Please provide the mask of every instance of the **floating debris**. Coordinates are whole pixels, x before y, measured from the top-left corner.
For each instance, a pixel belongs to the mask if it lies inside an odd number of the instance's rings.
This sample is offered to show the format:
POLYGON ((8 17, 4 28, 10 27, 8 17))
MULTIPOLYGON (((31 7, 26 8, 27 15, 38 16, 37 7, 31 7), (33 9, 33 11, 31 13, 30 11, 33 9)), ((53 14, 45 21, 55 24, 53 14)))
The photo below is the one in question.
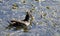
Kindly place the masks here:
POLYGON ((25 0, 24 0, 22 2, 25 6, 26 2, 25 0))
POLYGON ((12 5, 12 9, 17 9, 18 7, 19 6, 15 3, 12 5))
POLYGON ((19 6, 15 3, 14 2, 13 6, 17 7, 19 6))
POLYGON ((44 13, 43 11, 39 14, 41 14, 41 17, 46 18, 44 17, 48 14, 46 13, 44 13))
POLYGON ((47 6, 46 8, 49 9, 51 8, 47 6))
POLYGON ((44 13, 43 16, 46 16, 48 14, 44 13))

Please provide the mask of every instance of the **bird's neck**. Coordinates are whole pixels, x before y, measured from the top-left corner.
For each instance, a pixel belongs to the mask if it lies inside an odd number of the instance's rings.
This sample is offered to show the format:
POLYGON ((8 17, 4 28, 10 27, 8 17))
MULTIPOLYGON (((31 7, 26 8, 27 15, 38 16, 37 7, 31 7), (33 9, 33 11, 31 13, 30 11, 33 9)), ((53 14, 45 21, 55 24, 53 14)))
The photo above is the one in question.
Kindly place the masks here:
POLYGON ((23 21, 29 21, 30 15, 29 17, 28 13, 23 21))

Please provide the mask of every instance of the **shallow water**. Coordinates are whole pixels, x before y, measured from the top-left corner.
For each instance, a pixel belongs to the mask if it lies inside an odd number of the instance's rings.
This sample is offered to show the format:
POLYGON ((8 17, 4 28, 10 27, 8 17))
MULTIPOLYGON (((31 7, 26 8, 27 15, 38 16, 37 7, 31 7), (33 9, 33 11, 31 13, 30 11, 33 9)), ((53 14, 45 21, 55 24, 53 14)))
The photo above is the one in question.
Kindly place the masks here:
POLYGON ((56 0, 50 0, 40 1, 30 0, 26 0, 25 4, 24 2, 23 4, 23 0, 1 0, 0 5, 0 36, 60 36, 60 15, 59 17, 60 13, 60 1, 56 1, 58 0, 54 1, 56 0), (24 18, 26 14, 25 12, 31 10, 33 8, 32 16, 33 15, 35 17, 33 21, 32 26, 28 26, 31 27, 29 31, 28 32, 24 32, 21 30, 14 31, 10 30, 6 30, 5 27, 6 27, 10 24, 6 21, 10 21, 12 19, 20 20, 24 19, 24 18), (18 6, 16 9, 12 9, 12 6, 15 2, 18 6), (32 7, 32 5, 33 5, 33 6, 32 7))

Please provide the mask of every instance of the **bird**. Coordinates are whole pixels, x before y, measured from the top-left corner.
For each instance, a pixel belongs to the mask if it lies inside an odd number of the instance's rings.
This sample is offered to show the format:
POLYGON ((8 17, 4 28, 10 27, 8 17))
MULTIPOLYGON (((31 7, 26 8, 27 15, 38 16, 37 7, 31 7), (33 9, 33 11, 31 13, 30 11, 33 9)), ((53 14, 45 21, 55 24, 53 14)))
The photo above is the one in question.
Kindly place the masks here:
POLYGON ((26 12, 26 15, 24 19, 19 21, 17 20, 12 20, 9 22, 7 22, 11 25, 8 25, 9 29, 13 27, 16 27, 16 29, 19 28, 24 28, 22 29, 27 30, 27 26, 28 26, 32 23, 33 17, 31 13, 30 12, 26 12))

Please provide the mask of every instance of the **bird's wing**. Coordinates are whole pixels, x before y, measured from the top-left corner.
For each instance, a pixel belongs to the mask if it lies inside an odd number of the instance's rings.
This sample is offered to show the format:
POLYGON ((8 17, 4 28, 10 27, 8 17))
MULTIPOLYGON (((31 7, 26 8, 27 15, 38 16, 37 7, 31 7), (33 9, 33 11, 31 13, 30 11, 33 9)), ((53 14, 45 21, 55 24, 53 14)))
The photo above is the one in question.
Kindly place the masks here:
POLYGON ((18 20, 11 20, 12 23, 19 22, 17 23, 22 23, 26 25, 29 25, 30 23, 30 22, 18 20))

